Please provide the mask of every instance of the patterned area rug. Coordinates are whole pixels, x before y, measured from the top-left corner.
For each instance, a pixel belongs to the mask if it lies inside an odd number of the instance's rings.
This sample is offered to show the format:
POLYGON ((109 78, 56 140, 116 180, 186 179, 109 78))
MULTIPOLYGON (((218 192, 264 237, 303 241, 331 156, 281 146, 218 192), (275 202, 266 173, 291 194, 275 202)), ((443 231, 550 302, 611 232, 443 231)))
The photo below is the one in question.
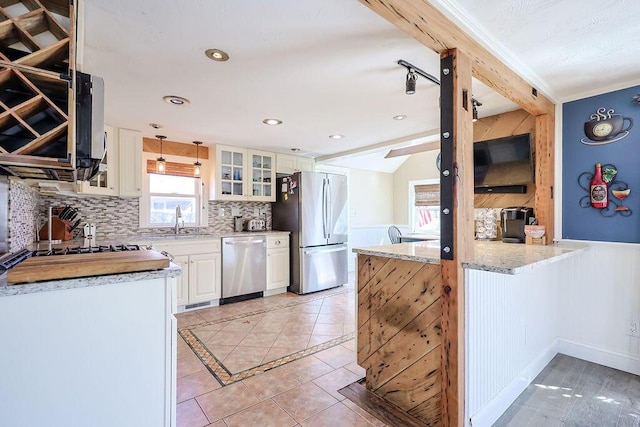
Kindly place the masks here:
MULTIPOLYGON (((353 295, 348 295, 354 289, 342 288, 317 294, 285 298, 281 304, 234 315, 216 320, 179 328, 178 333, 220 383, 225 386, 351 340, 355 335, 355 308, 353 302, 353 295)), ((221 309, 216 307, 209 310, 221 309)))

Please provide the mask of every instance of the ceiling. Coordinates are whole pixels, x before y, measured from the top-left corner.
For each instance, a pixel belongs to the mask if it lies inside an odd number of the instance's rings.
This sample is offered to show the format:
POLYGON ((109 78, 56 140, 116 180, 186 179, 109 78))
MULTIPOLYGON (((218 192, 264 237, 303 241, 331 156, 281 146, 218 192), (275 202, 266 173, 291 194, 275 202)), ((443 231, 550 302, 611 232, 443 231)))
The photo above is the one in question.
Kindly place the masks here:
MULTIPOLYGON (((139 130, 150 137, 160 133, 175 141, 203 140, 206 144, 224 144, 289 153, 291 148, 300 148, 299 155, 319 157, 384 143, 411 140, 411 136, 436 133, 439 123, 439 86, 419 77, 415 95, 404 94, 405 69, 395 63, 401 58, 438 77, 439 57, 356 0, 282 0, 267 2, 260 0, 194 0, 186 2, 171 0, 85 0, 85 30, 82 60, 83 71, 105 78, 106 122, 115 126, 139 130), (228 62, 214 62, 203 54, 209 48, 223 49, 231 56, 228 62), (188 97, 191 105, 180 107, 162 102, 165 95, 188 97), (261 122, 268 117, 282 119, 281 126, 267 126, 261 122), (393 115, 408 115, 405 121, 392 120, 393 115), (333 133, 346 136, 339 141, 328 138, 333 133), (156 131, 148 124, 159 123, 164 127, 156 131)), ((572 2, 567 0, 489 0, 479 3, 472 0, 436 0, 437 6, 498 47, 500 57, 513 62, 519 71, 549 95, 565 97, 634 77, 640 55, 640 36, 631 20, 640 13, 637 1, 621 0, 572 2), (603 7, 595 14, 596 5, 603 7)), ((481 117, 518 108, 475 80, 472 94, 484 105, 478 109, 481 117)), ((362 166, 394 170, 390 162, 374 167, 370 149, 362 166)))

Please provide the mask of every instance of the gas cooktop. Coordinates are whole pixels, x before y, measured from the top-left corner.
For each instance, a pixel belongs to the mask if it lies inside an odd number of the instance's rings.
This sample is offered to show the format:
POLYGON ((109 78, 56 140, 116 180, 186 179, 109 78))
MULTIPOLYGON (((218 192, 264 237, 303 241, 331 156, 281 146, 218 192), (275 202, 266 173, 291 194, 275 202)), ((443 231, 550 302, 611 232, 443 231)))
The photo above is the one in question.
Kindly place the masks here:
POLYGON ((37 257, 61 255, 86 254, 112 252, 137 251, 145 249, 139 245, 122 244, 118 245, 104 245, 84 247, 80 246, 61 248, 55 248, 41 249, 33 251, 26 249, 0 257, 0 269, 8 270, 28 258, 33 257, 37 257))

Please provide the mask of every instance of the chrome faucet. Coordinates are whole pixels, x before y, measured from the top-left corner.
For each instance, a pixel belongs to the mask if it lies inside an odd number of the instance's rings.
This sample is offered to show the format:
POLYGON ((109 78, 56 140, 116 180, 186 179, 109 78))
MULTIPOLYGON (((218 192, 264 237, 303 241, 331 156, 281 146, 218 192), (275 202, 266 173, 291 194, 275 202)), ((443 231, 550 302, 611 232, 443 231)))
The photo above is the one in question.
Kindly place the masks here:
MULTIPOLYGON (((179 234, 180 228, 179 220, 182 219, 182 215, 180 206, 176 206, 175 218, 176 216, 175 222, 174 231, 176 235, 179 234)), ((184 220, 182 220, 182 227, 184 227, 184 220)))

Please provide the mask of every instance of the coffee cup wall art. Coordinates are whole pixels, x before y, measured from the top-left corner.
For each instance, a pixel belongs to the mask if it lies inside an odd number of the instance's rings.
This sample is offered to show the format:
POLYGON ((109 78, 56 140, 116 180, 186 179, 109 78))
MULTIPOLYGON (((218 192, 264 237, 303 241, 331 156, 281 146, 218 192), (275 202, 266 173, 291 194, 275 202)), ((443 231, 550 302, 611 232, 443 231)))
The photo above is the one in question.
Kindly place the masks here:
POLYGON ((584 123, 584 131, 586 138, 581 139, 582 143, 588 145, 600 145, 612 143, 620 140, 629 135, 629 131, 633 125, 633 119, 630 117, 625 117, 620 114, 614 114, 615 110, 602 107, 589 116, 590 120, 584 123))

